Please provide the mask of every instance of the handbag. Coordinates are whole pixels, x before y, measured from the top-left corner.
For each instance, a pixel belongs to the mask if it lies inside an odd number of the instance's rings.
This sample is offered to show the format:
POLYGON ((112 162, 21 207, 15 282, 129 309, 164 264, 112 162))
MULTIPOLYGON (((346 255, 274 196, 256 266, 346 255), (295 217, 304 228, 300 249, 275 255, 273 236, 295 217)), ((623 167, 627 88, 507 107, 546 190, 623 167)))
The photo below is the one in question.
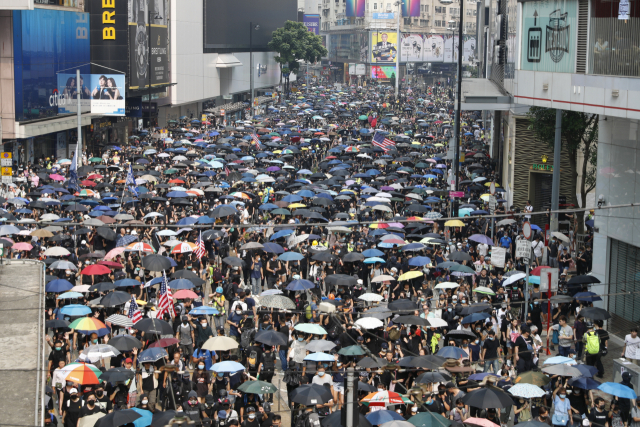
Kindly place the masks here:
POLYGON ((552 335, 552 343, 558 345, 559 343, 559 334, 557 330, 553 330, 552 335))
POLYGON ((552 424, 555 425, 561 425, 565 426, 567 424, 568 418, 568 417, 564 416, 567 414, 560 414, 559 415, 557 411, 553 414, 552 419, 552 424))

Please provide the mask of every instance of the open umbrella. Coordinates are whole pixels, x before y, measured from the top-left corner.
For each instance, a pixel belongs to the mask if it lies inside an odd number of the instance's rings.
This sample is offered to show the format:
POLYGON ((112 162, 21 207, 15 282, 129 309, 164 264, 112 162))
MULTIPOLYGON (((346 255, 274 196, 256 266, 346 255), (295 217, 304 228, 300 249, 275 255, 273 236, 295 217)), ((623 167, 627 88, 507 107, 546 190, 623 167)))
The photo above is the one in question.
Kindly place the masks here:
POLYGON ((244 371, 245 367, 241 364, 237 362, 231 361, 224 361, 215 364, 211 366, 210 370, 219 373, 233 373, 241 371, 244 371))
POLYGON ((394 411, 388 410, 380 410, 372 412, 366 415, 367 420, 374 425, 379 425, 391 421, 398 420, 403 421, 405 420, 403 416, 394 411))
POLYGON ((99 419, 95 426, 96 427, 118 427, 122 426, 126 424, 132 423, 136 420, 142 417, 142 415, 135 411, 131 409, 125 409, 127 410, 115 411, 99 419))
POLYGON ((531 371, 527 371, 519 375, 515 380, 516 383, 524 383, 533 384, 541 387, 546 385, 551 381, 549 377, 540 372, 531 371))
MULTIPOLYGON (((118 350, 122 352, 127 352, 133 350, 133 348, 142 349, 142 344, 136 337, 129 335, 118 335, 109 340, 109 344, 116 348, 118 350)), ((137 328, 140 322, 135 324, 137 328)))
MULTIPOLYGON (((342 410, 339 410, 332 413, 326 417, 321 420, 321 427, 328 427, 341 426, 342 421, 342 410)), ((373 427, 372 425, 363 414, 358 414, 359 420, 359 427, 373 427)))
POLYGON ((542 372, 552 375, 566 376, 571 377, 578 377, 582 375, 580 371, 573 367, 566 364, 558 364, 550 366, 541 368, 542 372))
POLYGON ((492 422, 487 419, 481 418, 472 417, 463 422, 466 424, 476 425, 482 427, 499 427, 498 425, 492 422))
POLYGON ((255 336, 254 340, 261 343, 272 346, 281 345, 287 345, 288 341, 288 337, 284 334, 280 332, 272 330, 263 330, 258 332, 255 336))
POLYGON ((415 415, 408 419, 408 422, 412 424, 417 427, 447 427, 451 425, 452 421, 446 418, 439 414, 432 412, 422 412, 415 415))
POLYGON ((262 381, 246 381, 238 387, 238 390, 242 391, 246 393, 259 394, 267 394, 274 393, 279 389, 273 384, 268 382, 262 381))
POLYGON ((509 389, 508 392, 514 396, 526 398, 537 398, 545 396, 545 391, 536 385, 524 383, 519 383, 509 389))
POLYGON ((104 372, 100 375, 100 379, 105 382, 113 382, 111 383, 120 382, 124 382, 131 379, 135 376, 135 372, 125 368, 121 367, 117 368, 112 368, 104 372))
POLYGON ((327 403, 329 401, 333 398, 330 390, 318 384, 306 384, 298 387, 292 391, 289 397, 292 402, 299 403, 308 406, 327 403))
POLYGON ((218 351, 228 351, 239 347, 238 342, 233 339, 229 337, 223 336, 218 336, 210 338, 206 341, 202 347, 203 350, 218 351))
POLYGON ((505 392, 490 388, 481 388, 468 393, 462 398, 462 402, 469 406, 479 408, 502 408, 513 405, 513 399, 505 392))
POLYGON ((610 382, 605 382, 598 387, 598 389, 606 393, 622 398, 632 399, 636 399, 637 396, 633 389, 629 387, 622 384, 610 382))

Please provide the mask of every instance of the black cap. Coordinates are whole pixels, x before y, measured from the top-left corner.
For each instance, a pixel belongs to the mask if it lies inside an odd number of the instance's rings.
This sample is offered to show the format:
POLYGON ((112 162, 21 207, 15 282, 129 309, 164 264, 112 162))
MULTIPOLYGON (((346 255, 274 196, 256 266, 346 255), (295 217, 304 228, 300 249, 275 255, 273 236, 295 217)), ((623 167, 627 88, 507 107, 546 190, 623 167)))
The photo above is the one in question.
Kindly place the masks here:
POLYGON ((445 388, 447 389, 454 388, 456 387, 454 383, 452 382, 447 382, 445 388))

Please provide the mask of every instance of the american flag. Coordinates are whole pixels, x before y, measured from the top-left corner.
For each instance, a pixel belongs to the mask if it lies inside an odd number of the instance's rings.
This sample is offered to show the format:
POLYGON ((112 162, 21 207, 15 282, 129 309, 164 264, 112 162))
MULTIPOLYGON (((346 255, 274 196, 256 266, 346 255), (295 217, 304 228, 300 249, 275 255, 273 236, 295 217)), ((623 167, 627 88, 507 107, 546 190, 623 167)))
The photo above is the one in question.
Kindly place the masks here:
POLYGON ((373 138, 373 145, 377 146, 381 148, 386 152, 390 151, 390 150, 395 148, 395 143, 389 139, 385 138, 381 133, 377 132, 376 132, 373 138))
POLYGON ((230 173, 230 171, 228 167, 226 165, 225 168, 225 175, 228 177, 230 173))
POLYGON ((173 303, 172 293, 170 288, 168 284, 168 280, 166 276, 166 272, 163 271, 163 280, 160 287, 160 296, 158 302, 158 307, 157 318, 162 320, 164 313, 169 313, 173 318, 175 315, 175 311, 173 303))
POLYGON ((133 324, 135 324, 139 321, 142 320, 142 316, 134 296, 132 296, 131 299, 129 309, 128 316, 132 321, 133 324))
POLYGON ((204 255, 206 253, 205 249, 205 245, 203 240, 201 230, 200 233, 199 237, 197 241, 197 248, 194 252, 198 259, 201 259, 204 255))
POLYGON ((262 144, 261 144, 257 135, 255 133, 251 135, 251 137, 254 143, 257 150, 262 150, 262 144))

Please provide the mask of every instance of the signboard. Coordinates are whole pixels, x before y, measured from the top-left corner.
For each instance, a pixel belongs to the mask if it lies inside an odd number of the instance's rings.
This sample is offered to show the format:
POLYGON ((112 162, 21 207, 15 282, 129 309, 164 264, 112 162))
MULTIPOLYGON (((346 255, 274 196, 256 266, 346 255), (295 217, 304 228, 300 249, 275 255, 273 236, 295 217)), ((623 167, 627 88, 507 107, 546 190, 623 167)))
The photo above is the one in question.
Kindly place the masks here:
MULTIPOLYGON (((111 116, 124 116, 126 111, 125 106, 125 74, 92 74, 85 76, 81 75, 81 99, 79 100, 81 111, 89 111, 93 114, 97 114, 111 116)), ((66 114, 77 113, 77 104, 78 106, 76 83, 75 85, 76 74, 58 73, 58 79, 57 100, 59 114, 66 114)))
POLYGON ((366 68, 365 64, 356 64, 356 75, 364 76, 366 73, 366 68))
POLYGON ((531 248, 532 246, 530 241, 522 239, 516 240, 516 251, 515 258, 523 258, 524 264, 528 264, 530 259, 531 253, 531 248))
POLYGON ((404 0, 402 3, 402 17, 420 17, 420 0, 404 0))
POLYGON ((374 20, 389 19, 395 19, 395 14, 393 13, 374 13, 373 12, 372 17, 374 20))
POLYGON ((459 198, 464 197, 465 194, 464 191, 450 191, 450 197, 455 198, 459 198))
POLYGON ((423 36, 420 34, 401 34, 401 56, 400 58, 401 62, 423 62, 423 36))
POLYGON ((305 26, 306 26, 308 30, 316 35, 319 35, 320 29, 319 22, 320 24, 320 15, 318 14, 305 14, 303 18, 303 22, 305 26))
POLYGON ((349 66, 349 75, 355 75, 356 71, 356 64, 352 63, 350 63, 349 66))
POLYGON ((552 1, 531 1, 522 3, 522 21, 521 69, 532 71, 558 72, 571 73, 575 71, 576 50, 577 42, 577 0, 554 0, 552 1))
POLYGON ((523 228, 522 229, 524 237, 528 240, 531 239, 532 232, 532 228, 530 223, 527 221, 526 220, 523 224, 523 228))
POLYGON ((428 62, 444 62, 444 40, 443 35, 429 35, 424 39, 423 48, 423 61, 428 62))
POLYGON ((133 89, 148 87, 149 81, 154 86, 170 83, 168 61, 168 17, 167 0, 139 0, 131 2, 128 12, 129 38, 130 66, 129 87, 133 89))
POLYGON ((496 186, 495 181, 492 181, 489 188, 489 192, 491 195, 495 195, 496 191, 496 186))
POLYGON ((2 166, 1 169, 2 183, 10 183, 13 181, 12 178, 12 174, 13 172, 12 167, 8 167, 2 166))
POLYGON ((540 292, 547 292, 549 289, 549 283, 551 286, 551 292, 557 292, 558 288, 559 270, 558 268, 543 268, 540 272, 540 292), (551 282, 549 282, 549 273, 551 276, 551 282))
POLYGON ((5 167, 11 167, 12 165, 12 153, 10 152, 2 152, 0 155, 0 166, 5 167))
POLYGON ((629 18, 629 0, 621 0, 619 4, 618 17, 619 20, 628 20, 629 18))
POLYGON ((346 8, 345 12, 347 17, 364 17, 366 0, 346 0, 346 8))
POLYGON ((391 79, 395 74, 395 66, 379 66, 371 65, 371 78, 378 79, 391 79))
POLYGON ((494 196, 490 196, 489 199, 489 212, 490 214, 494 214, 496 208, 497 202, 497 198, 494 196))
POLYGON ((506 260, 507 249, 499 247, 492 247, 491 252, 491 265, 501 268, 504 268, 506 260))
MULTIPOLYGON (((125 74, 129 67, 129 46, 128 21, 127 17, 129 4, 133 5, 134 1, 130 2, 120 0, 89 0, 84 2, 88 5, 87 10, 90 14, 91 74, 113 73, 117 70, 125 74)), ((65 70, 67 74, 74 70, 65 70)))
POLYGON ((397 36, 396 32, 390 32, 371 32, 371 54, 370 59, 371 63, 392 63, 396 61, 397 49, 398 46, 397 41, 397 36))

